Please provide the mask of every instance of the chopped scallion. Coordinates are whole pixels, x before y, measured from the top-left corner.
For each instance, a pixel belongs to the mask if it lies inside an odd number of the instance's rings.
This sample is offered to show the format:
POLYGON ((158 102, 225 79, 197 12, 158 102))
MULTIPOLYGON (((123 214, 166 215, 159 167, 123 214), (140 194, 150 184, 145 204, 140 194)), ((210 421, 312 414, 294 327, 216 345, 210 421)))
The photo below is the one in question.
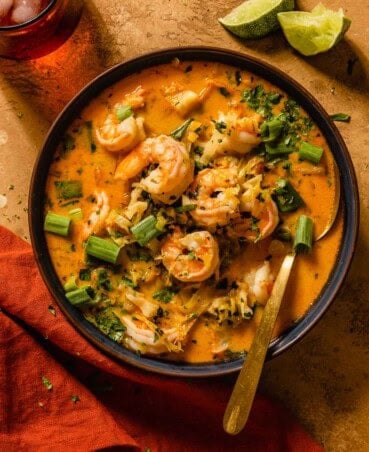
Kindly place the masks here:
POLYGON ((274 198, 277 204, 278 208, 280 212, 291 212, 296 210, 305 204, 303 200, 299 194, 288 180, 280 178, 276 182, 276 187, 274 191, 274 198))
POLYGON ((315 164, 318 164, 323 154, 323 148, 316 146, 306 142, 303 142, 300 147, 299 152, 298 154, 300 159, 304 160, 308 160, 315 164))
POLYGON ((86 287, 79 288, 75 290, 67 292, 65 295, 69 302, 74 306, 79 306, 92 302, 95 296, 95 293, 91 286, 84 286, 86 287))
POLYGON ((332 121, 345 122, 350 122, 351 118, 351 116, 347 114, 343 113, 336 113, 338 114, 334 114, 330 115, 330 117, 332 121))
POLYGON ((174 287, 166 287, 153 293, 152 297, 156 300, 160 301, 164 303, 169 303, 172 299, 177 292, 178 294, 178 288, 174 287))
POLYGON ((190 118, 188 119, 176 129, 171 132, 170 135, 172 137, 177 140, 181 140, 181 139, 184 135, 187 129, 193 120, 193 118, 190 118))
POLYGON ((132 109, 130 105, 123 105, 119 107, 115 111, 117 119, 121 122, 134 114, 132 109))
POLYGON ((114 264, 116 263, 119 255, 120 247, 115 243, 109 240, 94 236, 90 236, 88 239, 85 250, 87 254, 94 257, 107 262, 114 264))
POLYGON ((276 140, 281 134, 284 126, 283 122, 276 118, 275 118, 268 121, 264 121, 261 125, 260 129, 262 140, 265 142, 271 142, 276 140))
POLYGON ((70 218, 65 216, 49 212, 48 212, 45 218, 44 225, 44 230, 64 237, 68 236, 71 222, 70 218))
POLYGON ((83 218, 83 216, 82 209, 78 207, 79 208, 72 209, 68 212, 70 216, 73 220, 79 220, 83 218))
POLYGON ((297 224, 294 241, 293 247, 296 253, 306 253, 310 252, 312 247, 313 233, 313 221, 311 218, 304 215, 300 215, 298 219, 297 224))
POLYGON ((188 205, 184 205, 175 207, 175 211, 178 213, 180 213, 195 210, 197 206, 197 204, 186 204, 188 205))
POLYGON ((163 231, 158 230, 156 226, 157 220, 154 215, 150 215, 145 218, 135 225, 130 228, 131 233, 132 233, 139 245, 143 246, 151 240, 157 236, 163 231))
POLYGON ((265 143, 265 148, 266 152, 269 157, 280 156, 284 154, 289 154, 295 151, 296 151, 296 147, 287 145, 284 143, 280 143, 273 145, 270 143, 265 143))
POLYGON ((74 291, 74 290, 78 289, 78 287, 76 283, 76 276, 72 275, 73 276, 70 276, 66 282, 63 287, 66 292, 74 291))

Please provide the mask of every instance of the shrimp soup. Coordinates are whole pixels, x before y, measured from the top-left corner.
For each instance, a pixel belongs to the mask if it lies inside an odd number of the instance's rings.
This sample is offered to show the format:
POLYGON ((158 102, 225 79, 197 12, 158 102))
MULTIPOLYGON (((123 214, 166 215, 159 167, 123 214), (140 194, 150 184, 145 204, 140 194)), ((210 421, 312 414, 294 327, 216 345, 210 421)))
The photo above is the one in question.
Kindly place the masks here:
POLYGON ((230 360, 247 352, 284 256, 295 247, 305 250, 296 261, 274 333, 279 336, 308 310, 324 287, 334 265, 342 233, 341 220, 325 238, 312 245, 312 229, 316 237, 323 230, 332 213, 335 189, 334 160, 321 131, 296 102, 271 83, 246 71, 215 62, 175 62, 148 68, 113 85, 91 101, 71 125, 55 151, 46 186, 45 232, 51 259, 69 302, 108 337, 136 353, 192 363, 230 360))

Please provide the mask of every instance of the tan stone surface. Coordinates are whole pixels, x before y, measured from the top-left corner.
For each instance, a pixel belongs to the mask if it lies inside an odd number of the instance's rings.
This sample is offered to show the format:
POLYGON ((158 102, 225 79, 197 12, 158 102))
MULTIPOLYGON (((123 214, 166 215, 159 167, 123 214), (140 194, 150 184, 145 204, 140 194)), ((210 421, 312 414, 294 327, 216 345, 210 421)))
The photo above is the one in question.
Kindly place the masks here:
MULTIPOLYGON (((186 45, 211 45, 237 50, 257 57, 279 67, 306 87, 321 103, 329 113, 344 112, 352 116, 351 123, 338 125, 351 154, 358 178, 361 201, 361 229, 358 246, 351 271, 344 286, 332 307, 315 329, 289 351, 266 365, 261 384, 262 391, 282 401, 329 451, 369 451, 369 283, 368 264, 369 232, 369 99, 368 95, 369 63, 369 1, 324 0, 324 4, 333 9, 344 8, 346 15, 352 19, 352 25, 343 42, 329 53, 310 58, 303 58, 290 49, 280 32, 258 41, 241 41, 227 33, 217 22, 217 18, 224 14, 241 1, 171 0, 87 0, 81 23, 70 40, 53 54, 37 60, 15 62, 0 58, 0 193, 7 197, 7 206, 0 209, 0 222, 21 236, 28 238, 27 211, 28 188, 35 158, 50 125, 67 102, 85 83, 112 65, 145 52, 166 47, 186 45)), ((300 9, 310 10, 319 1, 308 0, 295 2, 300 9)))

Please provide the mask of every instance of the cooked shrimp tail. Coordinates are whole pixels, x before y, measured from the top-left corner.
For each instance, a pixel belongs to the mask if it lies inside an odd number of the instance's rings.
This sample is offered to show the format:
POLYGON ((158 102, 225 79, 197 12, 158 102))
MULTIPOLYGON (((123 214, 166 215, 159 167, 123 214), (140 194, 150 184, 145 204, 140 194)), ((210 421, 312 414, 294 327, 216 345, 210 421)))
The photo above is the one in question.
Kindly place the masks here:
POLYGON ((193 180, 194 172, 194 165, 184 144, 166 135, 161 135, 154 138, 149 138, 145 140, 124 158, 119 164, 115 173, 115 178, 125 181, 132 179, 141 173, 143 169, 148 168, 148 175, 140 179, 140 186, 151 195, 155 202, 161 202, 167 204, 172 204, 180 197, 193 180), (149 165, 156 165, 152 170, 149 165))
POLYGON ((219 251, 217 242, 211 234, 207 231, 198 231, 184 235, 178 228, 173 234, 166 239, 161 248, 161 255, 163 264, 171 275, 183 282, 200 282, 209 278, 215 271, 219 265, 219 251))

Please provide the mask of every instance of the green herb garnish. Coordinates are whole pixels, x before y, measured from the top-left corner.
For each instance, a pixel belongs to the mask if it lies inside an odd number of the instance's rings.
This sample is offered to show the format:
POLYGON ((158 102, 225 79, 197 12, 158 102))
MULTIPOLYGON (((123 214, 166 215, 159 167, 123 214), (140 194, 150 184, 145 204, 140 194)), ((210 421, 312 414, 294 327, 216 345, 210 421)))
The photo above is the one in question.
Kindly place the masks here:
POLYGON ((68 200, 74 198, 80 198, 83 196, 82 189, 82 182, 79 180, 73 180, 69 181, 55 181, 54 184, 56 188, 57 194, 57 198, 60 199, 68 200))
POLYGON ((126 327, 122 324, 119 318, 108 308, 95 316, 94 321, 100 330, 106 335, 113 340, 117 342, 121 342, 124 336, 125 330, 126 332, 126 327))
POLYGON ((178 293, 179 289, 175 287, 171 286, 173 287, 167 287, 163 289, 157 291, 152 294, 153 298, 164 303, 169 303, 173 298, 176 293, 178 293))
POLYGON ((291 212, 296 210, 305 204, 303 200, 299 194, 288 180, 280 178, 276 182, 276 186, 273 197, 276 201, 279 211, 284 212, 291 212))
POLYGON ((170 133, 170 136, 177 140, 181 140, 187 130, 189 126, 193 120, 193 118, 189 118, 182 124, 177 128, 170 133))
POLYGON ((53 388, 53 386, 51 382, 46 376, 42 376, 42 382, 44 386, 45 386, 48 391, 51 391, 53 388))

